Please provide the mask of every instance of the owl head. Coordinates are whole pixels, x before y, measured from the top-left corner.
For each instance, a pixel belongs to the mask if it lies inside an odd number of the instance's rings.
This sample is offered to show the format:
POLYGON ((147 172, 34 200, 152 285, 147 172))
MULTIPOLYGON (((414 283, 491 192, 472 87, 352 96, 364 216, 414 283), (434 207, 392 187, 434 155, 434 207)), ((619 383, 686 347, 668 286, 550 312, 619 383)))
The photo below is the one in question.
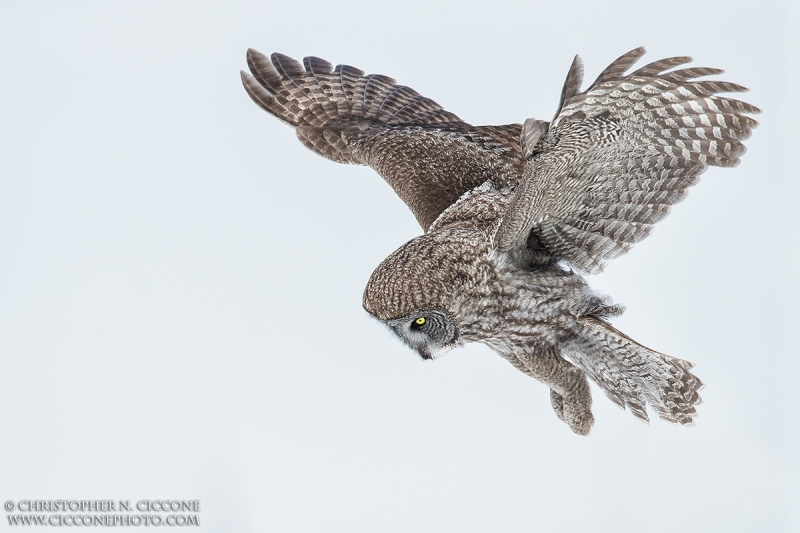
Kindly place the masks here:
POLYGON ((492 251, 484 233, 470 229, 455 228, 437 231, 415 238, 404 245, 384 260, 373 273, 364 292, 363 305, 368 312, 385 325, 424 359, 436 358, 464 341, 462 328, 465 305, 482 295, 490 270, 487 258, 492 251))

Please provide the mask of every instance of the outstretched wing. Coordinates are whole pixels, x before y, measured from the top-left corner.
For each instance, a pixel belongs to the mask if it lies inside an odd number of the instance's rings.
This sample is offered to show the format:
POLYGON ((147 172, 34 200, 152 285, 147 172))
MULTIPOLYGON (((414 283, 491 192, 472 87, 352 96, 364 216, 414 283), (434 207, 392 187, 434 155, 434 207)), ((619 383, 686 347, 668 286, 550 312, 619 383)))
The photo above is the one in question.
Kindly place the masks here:
POLYGON ((556 258, 565 260, 579 270, 589 273, 599 272, 608 261, 625 252, 648 235, 654 225, 668 214, 670 206, 682 200, 708 165, 727 167, 736 165, 745 150, 743 142, 758 123, 746 115, 761 112, 755 106, 716 94, 747 91, 743 86, 721 81, 696 81, 699 77, 721 73, 720 69, 702 68, 669 69, 691 61, 690 57, 675 57, 654 62, 628 75, 623 73, 645 53, 642 47, 624 55, 611 64, 585 92, 578 92, 582 76, 582 65, 577 55, 567 78, 558 112, 551 124, 530 120, 525 123, 522 135, 523 150, 529 160, 524 174, 496 236, 497 245, 502 251, 524 246, 533 236, 556 258))
POLYGON ((526 165, 519 146, 521 125, 487 126, 471 126, 429 99, 410 88, 396 84, 394 79, 380 75, 366 75, 360 70, 342 64, 334 68, 325 60, 307 56, 302 64, 277 52, 269 58, 251 49, 246 56, 252 75, 242 72, 242 81, 250 97, 262 108, 294 128, 301 142, 315 152, 336 162, 369 165, 383 177, 413 212, 425 231, 440 213, 467 191, 490 179, 502 186, 520 179, 526 165))

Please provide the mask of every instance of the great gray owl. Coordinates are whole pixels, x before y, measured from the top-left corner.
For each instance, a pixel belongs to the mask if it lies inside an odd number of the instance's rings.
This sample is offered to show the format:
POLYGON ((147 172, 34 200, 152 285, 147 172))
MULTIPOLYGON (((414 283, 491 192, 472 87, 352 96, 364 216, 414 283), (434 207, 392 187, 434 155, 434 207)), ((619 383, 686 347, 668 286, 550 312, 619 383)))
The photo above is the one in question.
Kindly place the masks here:
POLYGON ((600 272, 606 263, 641 241, 698 180, 707 165, 735 166, 756 121, 748 116, 760 111, 749 104, 717 94, 747 90, 729 82, 696 80, 723 71, 711 68, 673 68, 691 61, 687 56, 664 59, 625 74, 645 52, 639 47, 616 60, 582 93, 582 63, 576 55, 568 74, 553 121, 526 120, 524 125, 472 126, 394 79, 308 57, 301 63, 277 53, 268 58, 252 49, 247 52, 250 74, 242 72, 244 87, 257 105, 294 128, 303 145, 333 161, 369 165, 378 172, 410 208, 425 232, 393 253, 373 272, 365 291, 362 306, 425 359, 435 358, 454 347, 475 341, 488 345, 519 370, 549 385, 554 412, 577 434, 587 435, 593 423, 588 377, 595 381, 612 401, 646 421, 648 403, 664 421, 692 424, 702 382, 689 371, 693 364, 646 348, 612 327, 607 320, 624 309, 591 290, 582 275, 600 272))

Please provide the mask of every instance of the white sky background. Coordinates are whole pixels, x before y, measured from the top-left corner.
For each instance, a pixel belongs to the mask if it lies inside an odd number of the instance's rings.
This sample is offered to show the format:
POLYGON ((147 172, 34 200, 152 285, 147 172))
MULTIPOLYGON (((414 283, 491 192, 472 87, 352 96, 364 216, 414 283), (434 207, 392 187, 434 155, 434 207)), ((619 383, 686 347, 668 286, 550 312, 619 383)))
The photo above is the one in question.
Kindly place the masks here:
POLYGON ((798 9, 778 2, 506 2, 468 3, 429 0, 392 5, 369 2, 137 3, 5 3, 0 10, 0 467, 0 499, 200 499, 202 531, 480 532, 485 531, 787 531, 799 527, 797 351, 798 251, 797 119, 798 9), (652 236, 589 282, 629 308, 614 324, 646 346, 693 361, 706 386, 697 426, 683 429, 655 419, 647 427, 594 390, 596 424, 589 438, 576 437, 551 411, 547 387, 521 374, 487 348, 471 345, 434 362, 423 362, 361 309, 362 287, 383 257, 420 232, 411 214, 379 177, 367 168, 337 165, 305 150, 289 128, 254 106, 239 83, 247 48, 319 57, 397 78, 474 124, 500 124, 552 116, 573 54, 582 54, 589 83, 610 61, 640 44, 649 48, 644 61, 688 53, 701 65, 727 69, 723 78, 752 88, 744 98, 766 110, 738 169, 712 170, 652 236))

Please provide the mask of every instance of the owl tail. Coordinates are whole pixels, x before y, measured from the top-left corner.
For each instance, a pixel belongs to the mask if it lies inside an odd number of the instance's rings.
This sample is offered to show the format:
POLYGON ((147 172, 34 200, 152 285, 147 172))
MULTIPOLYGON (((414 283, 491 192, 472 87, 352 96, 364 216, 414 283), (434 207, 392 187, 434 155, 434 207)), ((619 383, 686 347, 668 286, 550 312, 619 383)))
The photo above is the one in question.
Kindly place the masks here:
POLYGON ((652 350, 636 342, 604 321, 593 317, 578 318, 574 339, 564 348, 564 354, 598 384, 609 398, 622 408, 628 407, 637 418, 649 421, 645 406, 648 402, 663 420, 684 425, 692 424, 697 413, 695 407, 702 402, 698 392, 704 385, 690 370, 694 364, 652 350))

